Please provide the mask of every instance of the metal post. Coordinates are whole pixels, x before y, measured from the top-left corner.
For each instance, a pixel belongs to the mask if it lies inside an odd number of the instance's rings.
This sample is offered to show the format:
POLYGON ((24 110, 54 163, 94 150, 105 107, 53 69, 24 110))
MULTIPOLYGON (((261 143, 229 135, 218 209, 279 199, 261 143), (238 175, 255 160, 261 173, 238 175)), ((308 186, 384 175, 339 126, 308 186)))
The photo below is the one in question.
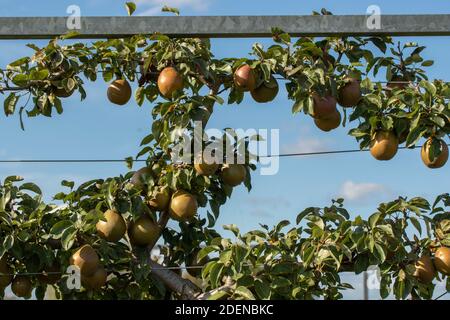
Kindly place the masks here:
MULTIPOLYGON (((337 36, 360 35, 368 36, 379 35, 404 36, 450 36, 450 14, 438 14, 436 15, 380 15, 380 29, 373 28, 368 22, 368 16, 362 15, 298 16, 214 16, 144 17, 140 16, 130 17, 119 16, 111 17, 80 17, 80 23, 81 29, 76 30, 79 34, 77 38, 118 38, 131 36, 137 34, 151 34, 157 32, 166 34, 173 37, 243 38, 264 37, 272 37, 271 27, 278 27, 294 36, 337 36)), ((47 39, 64 34, 68 32, 68 17, 0 17, 0 39, 47 39)))
POLYGON ((364 293, 363 299, 365 300, 369 300, 369 296, 368 283, 368 275, 367 271, 364 271, 363 274, 363 283, 364 293))

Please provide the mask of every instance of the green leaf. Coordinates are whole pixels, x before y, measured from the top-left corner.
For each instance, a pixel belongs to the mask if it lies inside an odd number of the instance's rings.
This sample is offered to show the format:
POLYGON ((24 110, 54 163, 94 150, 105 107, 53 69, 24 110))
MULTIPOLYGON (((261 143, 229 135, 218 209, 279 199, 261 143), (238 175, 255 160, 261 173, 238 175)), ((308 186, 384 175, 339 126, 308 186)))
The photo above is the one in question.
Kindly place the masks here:
POLYGON ((62 40, 74 38, 80 35, 81 34, 77 31, 74 30, 70 31, 60 37, 61 40, 62 38, 62 40))
POLYGON ((19 74, 15 76, 14 76, 12 80, 13 83, 19 86, 26 86, 27 83, 29 79, 28 75, 24 74, 19 74))
POLYGON ((304 210, 300 213, 298 215, 296 219, 296 223, 298 224, 308 215, 313 213, 317 211, 319 209, 312 207, 310 207, 304 210))
POLYGON ((73 189, 73 188, 75 184, 73 181, 71 181, 63 180, 61 183, 62 186, 67 187, 71 189, 73 189))
POLYGON ((53 237, 57 239, 61 238, 65 230, 70 229, 68 228, 73 228, 73 222, 69 220, 62 220, 64 221, 60 221, 53 225, 51 229, 50 230, 50 234, 54 236, 53 237))
POLYGON ((180 11, 176 8, 168 7, 169 6, 164 6, 161 11, 164 12, 169 12, 173 13, 178 16, 180 15, 180 11))
POLYGON ((419 234, 422 234, 422 228, 419 221, 414 217, 410 217, 410 220, 416 229, 418 230, 419 234))
POLYGON ((435 95, 437 90, 433 83, 423 80, 420 82, 420 86, 426 90, 431 96, 433 96, 435 95))
POLYGON ((10 182, 16 182, 24 180, 24 178, 20 176, 8 176, 6 179, 5 177, 4 184, 12 183, 10 182))
POLYGON ((14 237, 11 235, 7 235, 4 239, 3 243, 3 247, 5 251, 6 251, 10 250, 13 247, 14 243, 14 237))
POLYGON ((135 95, 135 99, 138 105, 141 106, 142 106, 145 99, 145 89, 144 87, 140 87, 136 90, 135 95))
POLYGON ((419 127, 414 128, 408 135, 406 142, 406 146, 409 147, 411 147, 417 144, 417 143, 423 136, 427 131, 427 129, 419 126, 419 127))
POLYGON ((153 134, 150 134, 148 135, 142 139, 141 144, 140 142, 140 146, 143 146, 148 144, 154 140, 153 134))
POLYGON ((40 70, 33 69, 30 73, 29 78, 31 80, 44 80, 48 77, 49 73, 49 71, 48 69, 44 69, 40 70))
POLYGON ((234 235, 237 236, 239 235, 239 231, 240 232, 238 227, 234 224, 229 224, 231 225, 225 225, 222 227, 226 230, 230 230, 229 231, 233 232, 234 235))
POLYGON ((378 108, 382 108, 382 102, 380 96, 373 94, 368 94, 370 95, 366 95, 365 98, 370 103, 378 107, 378 108))
POLYGON ((61 101, 59 98, 55 98, 54 103, 55 104, 53 104, 58 114, 62 114, 63 113, 63 109, 61 101))
POLYGON ((445 121, 444 119, 438 116, 433 116, 429 118, 431 119, 431 121, 440 127, 444 127, 446 122, 445 121))
POLYGON ((369 260, 366 255, 362 255, 357 258, 354 265, 356 275, 357 274, 359 274, 363 272, 364 271, 366 271, 369 266, 369 260))
POLYGON ((421 66, 426 67, 432 66, 434 63, 434 61, 432 60, 425 60, 427 61, 423 61, 421 65, 421 66))
POLYGON ((8 68, 12 67, 16 67, 24 65, 29 63, 30 62, 30 58, 28 57, 25 57, 21 58, 11 63, 7 66, 8 68))
POLYGON ((162 34, 155 34, 150 37, 150 40, 157 41, 168 41, 171 39, 167 36, 162 34))
POLYGON ((41 285, 37 287, 35 291, 35 295, 37 300, 44 300, 47 289, 47 287, 45 286, 41 285))
POLYGON ((276 289, 288 287, 291 285, 291 282, 287 279, 283 277, 276 277, 272 280, 271 285, 271 287, 276 289))
POLYGON ((126 2, 125 7, 126 5, 127 12, 130 17, 135 11, 137 7, 135 3, 133 2, 126 2))
POLYGON ((14 93, 10 93, 10 95, 5 99, 4 104, 4 112, 6 116, 12 115, 14 113, 17 103, 19 99, 14 93))
POLYGON ((229 295, 229 293, 225 291, 221 290, 217 292, 210 296, 209 296, 207 300, 221 300, 225 297, 229 295))
POLYGON ((368 222, 369 220, 369 226, 372 228, 374 228, 376 225, 381 216, 381 213, 377 212, 379 213, 376 213, 370 216, 368 222))
POLYGON ((217 287, 220 279, 221 279, 221 274, 224 267, 225 266, 221 263, 215 263, 211 268, 210 275, 209 273, 210 277, 211 286, 213 287, 217 287))
POLYGON ((265 282, 261 280, 256 280, 254 284, 256 293, 259 299, 266 300, 270 299, 271 294, 271 290, 269 285, 265 282))
POLYGON ((292 113, 295 114, 303 110, 304 105, 304 101, 306 100, 300 100, 295 102, 292 108, 292 113))
POLYGON ((255 298, 252 292, 248 289, 245 287, 241 286, 237 288, 236 289, 234 293, 236 295, 242 296, 243 297, 247 300, 255 300, 255 298))
POLYGON ((220 261, 225 264, 226 264, 231 261, 232 254, 232 250, 228 250, 221 252, 219 257, 219 261, 220 261))
POLYGON ((63 249, 67 251, 68 250, 72 247, 76 239, 77 231, 77 229, 73 227, 68 227, 63 233, 61 237, 61 242, 63 249))
POLYGON ((377 243, 375 243, 375 249, 374 253, 375 255, 380 261, 382 264, 386 259, 386 255, 384 250, 382 246, 377 243))
POLYGON ((217 246, 208 246, 206 247, 201 249, 197 254, 197 260, 201 261, 204 258, 210 254, 210 253, 219 249, 217 246))
POLYGON ((32 183, 26 183, 22 185, 21 185, 19 189, 22 190, 28 190, 40 195, 42 194, 42 192, 41 190, 36 184, 32 183))

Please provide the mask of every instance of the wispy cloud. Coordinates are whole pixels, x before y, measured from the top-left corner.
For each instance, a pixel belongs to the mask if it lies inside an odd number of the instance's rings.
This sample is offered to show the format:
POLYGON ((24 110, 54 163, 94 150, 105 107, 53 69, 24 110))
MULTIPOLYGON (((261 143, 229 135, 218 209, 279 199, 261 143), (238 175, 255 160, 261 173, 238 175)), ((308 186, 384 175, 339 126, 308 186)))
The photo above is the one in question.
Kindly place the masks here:
POLYGON ((174 7, 179 9, 182 13, 184 9, 190 9, 199 12, 205 12, 209 7, 211 0, 135 0, 137 7, 137 11, 138 15, 145 16, 157 15, 161 13, 161 8, 166 5, 170 7, 174 7))
POLYGON ((377 199, 377 200, 384 196, 390 195, 391 193, 388 188, 380 184, 374 183, 359 183, 351 181, 347 181, 342 184, 339 192, 339 196, 347 200, 358 202, 363 202, 369 199, 372 200, 377 199))

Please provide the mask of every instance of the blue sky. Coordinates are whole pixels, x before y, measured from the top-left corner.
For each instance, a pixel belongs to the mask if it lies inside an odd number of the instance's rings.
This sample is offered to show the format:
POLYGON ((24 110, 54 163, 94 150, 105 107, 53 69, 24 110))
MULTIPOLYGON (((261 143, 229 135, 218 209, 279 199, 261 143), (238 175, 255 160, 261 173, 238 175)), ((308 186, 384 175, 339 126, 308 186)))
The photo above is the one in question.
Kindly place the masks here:
MULTIPOLYGON (((367 153, 281 158, 279 174, 272 176, 254 175, 252 193, 247 193, 244 187, 238 187, 232 199, 223 207, 219 225, 235 223, 244 230, 258 227, 258 223, 273 225, 284 218, 294 221, 297 214, 305 207, 327 205, 333 197, 345 194, 347 206, 354 215, 369 216, 380 202, 394 199, 398 196, 423 196, 431 200, 437 195, 449 191, 450 172, 449 165, 437 171, 429 170, 421 163, 419 150, 403 150, 390 162, 378 162, 367 153)), ((20 130, 18 117, 0 117, 0 159, 99 158, 123 158, 136 155, 141 138, 149 131, 151 106, 149 102, 140 108, 132 102, 123 107, 112 106, 106 99, 107 84, 100 82, 86 84, 88 98, 81 104, 77 96, 66 100, 64 114, 50 119, 42 117, 25 119, 26 131, 20 130)), ((277 99, 269 104, 256 104, 248 95, 241 105, 217 107, 208 127, 219 127, 280 129, 281 152, 314 151, 358 148, 357 142, 346 134, 349 128, 343 128, 327 133, 317 130, 309 117, 291 114, 291 102, 286 99, 283 87, 277 99)), ((159 8, 166 4, 180 8, 183 15, 266 15, 307 14, 324 7, 336 14, 365 14, 367 7, 373 4, 379 5, 383 14, 402 14, 447 13, 450 7, 447 1, 422 1, 412 0, 407 2, 391 1, 260 1, 174 0, 170 1, 139 0, 137 14, 159 14, 159 8)), ((48 197, 60 191, 59 181, 66 179, 80 182, 88 179, 118 175, 127 171, 124 164, 0 164, 0 178, 16 173, 40 185, 48 197)), ((19 1, 0 0, 0 16, 65 16, 67 7, 72 4, 80 5, 82 15, 126 15, 122 0, 19 1)), ((448 37, 439 38, 424 37, 415 40, 428 47, 424 54, 427 59, 435 59, 435 64, 429 71, 429 77, 448 80, 450 41, 448 37)), ((222 39, 213 41, 213 53, 219 57, 247 55, 254 41, 269 45, 268 39, 222 39)), ((24 47, 30 41, 0 41, 0 67, 31 52, 24 47)), ((31 41, 43 46, 45 41, 31 41)))

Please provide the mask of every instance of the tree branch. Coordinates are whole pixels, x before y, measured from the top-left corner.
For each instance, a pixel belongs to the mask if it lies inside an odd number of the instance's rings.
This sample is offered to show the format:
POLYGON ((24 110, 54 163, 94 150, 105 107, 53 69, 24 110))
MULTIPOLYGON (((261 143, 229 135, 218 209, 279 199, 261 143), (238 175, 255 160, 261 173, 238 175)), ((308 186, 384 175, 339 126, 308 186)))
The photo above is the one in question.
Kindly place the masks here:
POLYGON ((182 278, 177 274, 154 261, 150 257, 148 262, 152 269, 152 273, 163 282, 166 287, 170 290, 180 295, 182 299, 188 300, 192 300, 196 299, 201 292, 200 288, 199 288, 190 281, 182 278))
POLYGON ((233 289, 235 288, 235 284, 232 280, 231 277, 227 277, 226 281, 224 285, 220 287, 204 293, 197 296, 196 300, 207 300, 211 297, 218 293, 223 292, 227 294, 231 294, 233 289))

